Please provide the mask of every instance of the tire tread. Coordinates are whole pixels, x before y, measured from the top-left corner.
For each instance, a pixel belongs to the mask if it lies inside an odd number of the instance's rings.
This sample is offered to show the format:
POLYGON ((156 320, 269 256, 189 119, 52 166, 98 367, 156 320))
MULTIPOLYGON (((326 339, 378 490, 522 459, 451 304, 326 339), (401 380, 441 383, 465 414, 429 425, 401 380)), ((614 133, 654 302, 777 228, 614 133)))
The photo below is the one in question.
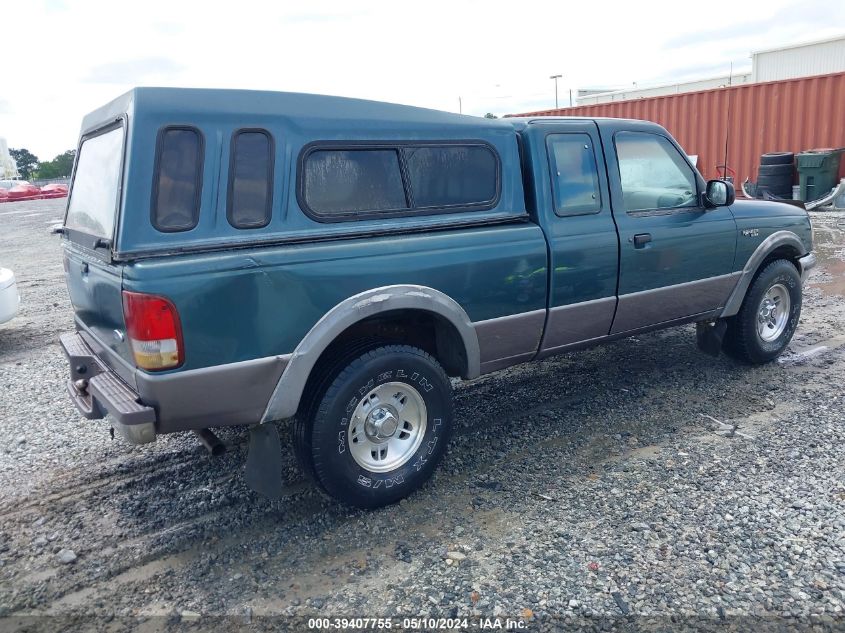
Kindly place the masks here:
POLYGON ((736 359, 749 364, 759 364, 764 361, 755 349, 756 335, 749 323, 753 324, 756 319, 755 308, 749 301, 749 297, 755 295, 760 279, 766 276, 771 269, 781 266, 785 263, 794 269, 793 264, 786 259, 774 259, 758 271, 748 289, 740 309, 736 315, 727 319, 728 323, 728 328, 724 338, 723 349, 728 355, 736 359))
POLYGON ((385 345, 384 341, 379 339, 365 338, 349 344, 337 353, 321 362, 314 369, 316 378, 313 383, 307 385, 300 408, 293 420, 293 442, 295 455, 300 466, 306 475, 324 494, 329 494, 317 475, 313 460, 312 438, 313 422, 321 400, 320 396, 348 363, 370 350, 385 345))
MULTIPOLYGON (((409 345, 388 343, 382 340, 369 340, 361 342, 353 348, 348 347, 329 362, 325 364, 319 377, 308 391, 304 405, 294 420, 294 444, 298 460, 306 474, 318 487, 322 493, 348 503, 331 492, 331 486, 326 483, 330 476, 325 469, 325 460, 319 449, 312 441, 315 423, 323 416, 327 415, 332 404, 351 377, 365 364, 382 356, 395 353, 415 355, 432 366, 445 384, 449 384, 449 379, 439 362, 430 354, 423 350, 409 345)), ((447 398, 448 413, 450 419, 454 418, 454 404, 452 398, 447 398)), ((381 504, 377 499, 373 499, 371 504, 355 503, 359 507, 376 507, 381 504)), ((408 495, 421 486, 425 480, 421 480, 406 489, 408 495)), ((448 441, 448 435, 443 439, 448 441)))

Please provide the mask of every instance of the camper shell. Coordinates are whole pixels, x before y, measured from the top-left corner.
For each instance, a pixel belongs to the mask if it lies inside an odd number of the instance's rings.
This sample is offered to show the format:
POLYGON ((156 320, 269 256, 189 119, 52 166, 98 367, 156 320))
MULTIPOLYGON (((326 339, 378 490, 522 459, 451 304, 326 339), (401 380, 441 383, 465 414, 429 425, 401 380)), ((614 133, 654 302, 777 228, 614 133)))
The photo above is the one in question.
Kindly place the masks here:
POLYGON ((178 253, 234 248, 259 244, 309 242, 381 232, 393 228, 403 231, 432 228, 432 215, 438 215, 433 224, 447 226, 511 220, 526 214, 516 137, 511 123, 407 106, 331 96, 239 90, 136 88, 84 117, 81 141, 113 126, 121 126, 125 138, 119 218, 116 222, 110 258, 120 261, 178 253), (423 144, 486 144, 506 168, 500 170, 496 199, 484 207, 433 209, 388 220, 389 213, 372 214, 368 219, 357 213, 352 224, 337 220, 325 221, 308 211, 297 186, 297 167, 308 151, 322 147, 383 146, 423 144), (181 129, 199 132, 202 157, 199 173, 199 209, 197 225, 189 230, 161 231, 150 220, 157 158, 163 132, 181 129), (244 130, 262 130, 270 136, 273 147, 272 210, 268 224, 255 228, 235 228, 227 219, 228 190, 234 135, 244 130))

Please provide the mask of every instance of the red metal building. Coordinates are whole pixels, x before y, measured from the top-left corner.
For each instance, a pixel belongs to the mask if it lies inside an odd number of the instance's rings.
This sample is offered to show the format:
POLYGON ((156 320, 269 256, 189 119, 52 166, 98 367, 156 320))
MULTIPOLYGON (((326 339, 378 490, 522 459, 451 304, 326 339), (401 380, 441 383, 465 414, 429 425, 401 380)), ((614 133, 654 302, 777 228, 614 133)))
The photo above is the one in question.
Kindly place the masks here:
MULTIPOLYGON (((678 141, 689 155, 698 155, 698 167, 705 179, 719 177, 715 166, 724 164, 726 141, 728 166, 735 171, 737 185, 747 178, 756 181, 760 154, 782 150, 796 152, 816 148, 845 147, 845 72, 778 81, 755 83, 695 92, 541 111, 507 116, 574 116, 630 118, 654 121, 665 127, 678 141)), ((839 175, 845 175, 845 159, 839 175)))

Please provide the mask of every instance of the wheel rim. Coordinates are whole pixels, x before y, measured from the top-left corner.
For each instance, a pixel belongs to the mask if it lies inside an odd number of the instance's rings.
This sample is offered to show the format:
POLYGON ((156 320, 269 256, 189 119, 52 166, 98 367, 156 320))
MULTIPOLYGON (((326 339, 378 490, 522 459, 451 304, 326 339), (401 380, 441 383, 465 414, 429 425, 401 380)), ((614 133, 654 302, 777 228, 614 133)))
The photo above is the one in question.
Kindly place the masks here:
POLYGON ((786 328, 789 318, 791 302, 788 290, 783 284, 778 283, 769 288, 763 298, 759 307, 757 321, 757 332, 762 341, 769 342, 776 340, 786 328))
POLYGON ((403 382, 388 382, 374 388, 359 402, 349 422, 347 436, 350 453, 357 464, 368 471, 379 473, 395 470, 409 461, 421 444, 427 425, 427 412, 424 400, 415 388, 403 382))

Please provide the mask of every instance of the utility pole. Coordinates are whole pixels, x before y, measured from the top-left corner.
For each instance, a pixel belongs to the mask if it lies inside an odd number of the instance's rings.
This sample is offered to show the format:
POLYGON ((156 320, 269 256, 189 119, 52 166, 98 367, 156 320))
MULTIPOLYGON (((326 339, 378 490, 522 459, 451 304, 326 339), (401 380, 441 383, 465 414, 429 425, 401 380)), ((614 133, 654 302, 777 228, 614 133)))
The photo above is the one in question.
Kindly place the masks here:
POLYGON ((562 78, 562 75, 558 74, 556 75, 550 76, 550 79, 553 79, 555 83, 555 106, 556 110, 559 106, 558 99, 558 79, 562 78))
POLYGON ((462 100, 461 96, 458 97, 459 105, 459 113, 462 114, 462 100))

